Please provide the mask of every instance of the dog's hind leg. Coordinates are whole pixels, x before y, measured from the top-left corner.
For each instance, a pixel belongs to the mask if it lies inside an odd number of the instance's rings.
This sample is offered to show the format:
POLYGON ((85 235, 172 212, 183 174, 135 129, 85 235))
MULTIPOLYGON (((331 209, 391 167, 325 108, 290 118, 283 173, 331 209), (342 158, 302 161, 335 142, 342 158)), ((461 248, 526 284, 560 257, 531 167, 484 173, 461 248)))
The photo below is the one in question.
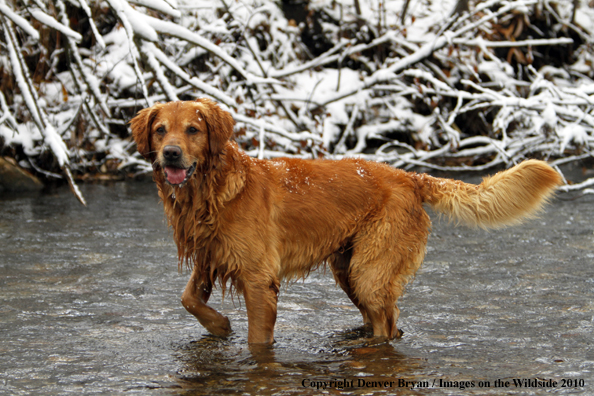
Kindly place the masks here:
POLYGON ((396 324, 399 312, 396 306, 397 301, 403 290, 391 279, 390 275, 385 272, 371 267, 380 267, 381 261, 372 260, 365 263, 365 267, 369 267, 368 270, 358 271, 356 262, 355 267, 352 273, 352 286, 358 302, 361 306, 360 310, 366 313, 368 321, 371 323, 374 337, 378 337, 391 339, 399 336, 402 333, 397 329, 396 324))
POLYGON ((398 298, 402 295, 404 282, 399 274, 391 268, 380 268, 388 263, 394 265, 385 259, 389 258, 380 256, 373 260, 367 261, 364 266, 366 269, 359 271, 356 264, 352 274, 352 287, 357 300, 361 307, 360 310, 366 313, 368 320, 372 325, 374 337, 379 337, 391 339, 400 337, 403 333, 396 327, 396 322, 399 316, 400 311, 396 305, 398 298))
POLYGON ((211 307, 206 304, 210 296, 212 289, 212 284, 203 280, 195 267, 182 295, 181 301, 186 310, 196 317, 201 324, 211 333, 216 336, 225 337, 231 333, 231 326, 228 318, 222 315, 211 307))
POLYGON ((348 245, 328 258, 328 263, 332 271, 336 281, 356 307, 360 310, 360 312, 363 317, 364 326, 371 325, 367 312, 357 299, 349 282, 349 267, 353 252, 352 244, 348 244, 348 245))
POLYGON ((396 338, 403 334, 395 325, 399 315, 399 310, 396 305, 398 298, 402 295, 405 286, 412 278, 420 266, 424 257, 430 219, 422 209, 407 208, 405 204, 393 205, 388 204, 385 213, 358 233, 353 240, 353 254, 349 268, 349 283, 356 298, 367 314, 375 337, 396 338))

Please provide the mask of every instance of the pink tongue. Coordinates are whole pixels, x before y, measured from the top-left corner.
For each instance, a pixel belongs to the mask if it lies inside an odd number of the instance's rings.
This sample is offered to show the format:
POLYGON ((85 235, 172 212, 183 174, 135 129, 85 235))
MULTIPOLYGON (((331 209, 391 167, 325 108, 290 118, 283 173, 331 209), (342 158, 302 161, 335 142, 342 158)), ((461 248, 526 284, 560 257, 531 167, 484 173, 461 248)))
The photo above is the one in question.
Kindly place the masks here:
POLYGON ((186 169, 179 168, 173 167, 165 167, 166 176, 169 183, 174 184, 179 184, 183 182, 187 174, 187 173, 186 169))

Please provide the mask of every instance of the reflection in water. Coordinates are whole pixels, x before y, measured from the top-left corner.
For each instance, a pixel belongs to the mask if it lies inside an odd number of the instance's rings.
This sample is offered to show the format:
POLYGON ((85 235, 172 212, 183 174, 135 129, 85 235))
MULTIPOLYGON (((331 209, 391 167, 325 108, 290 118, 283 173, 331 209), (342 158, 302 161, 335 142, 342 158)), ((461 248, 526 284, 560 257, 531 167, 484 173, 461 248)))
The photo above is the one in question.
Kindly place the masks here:
POLYGON ((362 320, 358 311, 335 283, 330 272, 317 271, 305 280, 281 286, 274 346, 268 349, 247 346, 247 319, 243 303, 215 292, 210 303, 231 320, 234 334, 225 340, 207 335, 197 321, 182 308, 179 298, 189 275, 177 271, 175 248, 152 183, 129 183, 125 184, 81 186, 90 204, 83 209, 66 190, 25 198, 0 195, 0 394, 21 395, 95 392, 106 394, 242 394, 319 394, 321 390, 333 394, 540 394, 543 388, 494 387, 518 379, 580 380, 577 387, 556 387, 556 394, 590 393, 594 386, 594 351, 592 347, 594 300, 594 197, 555 202, 542 217, 520 226, 492 232, 454 228, 446 222, 435 222, 424 265, 400 302, 399 328, 404 330, 404 338, 386 343, 369 340, 370 332, 358 326, 362 320))
POLYGON ((279 345, 265 346, 238 344, 239 340, 232 338, 225 340, 211 336, 204 336, 198 341, 179 346, 176 357, 184 364, 179 378, 182 388, 189 393, 198 391, 207 393, 233 392, 240 389, 253 394, 294 393, 309 393, 313 391, 328 390, 345 391, 349 392, 361 390, 367 392, 371 389, 379 388, 393 392, 402 389, 398 385, 398 378, 407 378, 410 388, 422 372, 424 359, 408 357, 398 352, 392 342, 380 342, 369 337, 372 333, 361 328, 340 332, 325 340, 319 340, 319 345, 313 349, 296 350, 294 345, 286 346, 279 345))

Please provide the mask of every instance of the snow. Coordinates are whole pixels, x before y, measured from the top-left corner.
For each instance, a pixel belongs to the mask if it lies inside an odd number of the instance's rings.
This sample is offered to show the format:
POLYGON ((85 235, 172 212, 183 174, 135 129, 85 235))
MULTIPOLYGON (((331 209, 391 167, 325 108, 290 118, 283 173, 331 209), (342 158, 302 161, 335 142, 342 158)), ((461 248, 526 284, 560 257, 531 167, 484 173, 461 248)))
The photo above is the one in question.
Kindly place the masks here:
POLYGON ((575 24, 586 31, 592 36, 594 33, 594 24, 591 22, 594 21, 594 10, 591 5, 588 7, 580 7, 579 12, 575 12, 575 24))
POLYGON ((87 0, 78 0, 79 3, 86 14, 88 18, 94 37, 100 49, 104 49, 106 46, 104 41, 103 38, 99 32, 93 19, 92 18, 92 12, 87 2, 87 0))
POLYGON ((57 160, 60 167, 62 167, 69 164, 69 159, 68 150, 65 143, 57 132, 53 125, 46 123, 45 128, 43 133, 44 137, 44 143, 48 145, 55 156, 57 160))
MULTIPOLYGON (((134 151, 134 145, 121 131, 137 109, 158 101, 211 97, 236 119, 236 140, 251 155, 268 159, 282 156, 339 158, 350 156, 379 160, 403 167, 422 165, 447 170, 432 160, 440 156, 476 158, 481 165, 462 166, 457 169, 487 169, 493 166, 507 166, 535 154, 555 161, 577 159, 594 141, 594 57, 592 53, 594 13, 582 0, 573 26, 566 25, 574 10, 569 2, 556 8, 561 17, 548 13, 552 34, 541 36, 542 23, 532 24, 522 36, 496 38, 497 24, 517 18, 529 23, 538 13, 547 13, 547 4, 533 0, 471 2, 472 15, 450 17, 457 1, 411 1, 402 26, 401 19, 405 0, 360 0, 362 14, 357 17, 352 0, 317 0, 309 2, 310 17, 324 12, 318 39, 325 39, 326 52, 316 57, 301 36, 306 24, 289 23, 291 16, 285 16, 278 1, 264 0, 222 1, 190 0, 106 0, 92 5, 118 21, 108 33, 99 19, 85 34, 93 36, 95 45, 88 49, 70 45, 73 62, 66 71, 58 53, 47 53, 49 70, 31 92, 29 79, 35 70, 22 70, 18 53, 40 51, 38 22, 80 43, 82 36, 68 26, 68 17, 36 0, 37 7, 17 8, 0 0, 0 13, 15 24, 3 36, 4 53, 0 60, 17 90, 2 106, 0 133, 9 145, 20 145, 32 157, 49 147, 62 166, 70 162, 82 169, 90 154, 73 143, 71 121, 82 117, 86 140, 125 170, 150 170, 150 165, 134 151), (573 46, 572 63, 519 65, 502 54, 511 47, 538 60, 546 51, 542 46, 562 47, 571 41, 566 30, 554 26, 577 30, 584 44, 573 46), (25 41, 14 46, 11 29, 25 41)), ((90 0, 70 1, 71 8, 91 16, 90 0)))
POLYGON ((557 120, 558 118, 555 109, 555 107, 552 102, 548 101, 545 106, 545 108, 543 112, 542 113, 542 118, 543 124, 551 130, 556 130, 557 128, 557 120))
POLYGON ((0 5, 0 13, 4 14, 7 17, 30 36, 35 40, 39 40, 40 36, 38 31, 30 25, 28 21, 20 16, 14 12, 7 6, 2 2, 0 5))
POLYGON ((218 47, 197 34, 179 25, 167 21, 161 20, 139 13, 135 11, 135 16, 138 18, 137 23, 158 32, 166 34, 183 39, 197 45, 214 54, 233 67, 245 77, 249 75, 244 71, 242 66, 234 59, 218 47))
POLYGON ((165 93, 167 97, 168 101, 175 101, 179 100, 175 91, 175 90, 168 80, 160 66, 160 65, 155 56, 155 49, 152 43, 144 43, 142 49, 147 58, 147 61, 162 89, 165 93))
POLYGON ((33 17, 42 23, 54 29, 71 38, 77 42, 77 43, 82 41, 82 37, 79 33, 74 31, 68 27, 62 24, 52 17, 41 10, 36 8, 31 8, 29 11, 33 17))
POLYGON ((141 5, 155 10, 163 13, 175 18, 178 18, 182 16, 182 13, 167 2, 162 0, 132 0, 131 3, 141 5))
POLYGON ((135 36, 139 37, 152 42, 157 42, 159 39, 158 35, 155 29, 146 22, 145 14, 139 12, 131 7, 125 2, 121 2, 122 6, 122 11, 125 15, 130 24, 132 30, 135 36))
POLYGON ((40 84, 39 88, 39 92, 41 96, 42 100, 44 100, 45 104, 46 105, 42 107, 51 106, 55 106, 59 105, 63 103, 63 97, 62 84, 58 81, 54 82, 45 82, 40 84))
POLYGON ((15 131, 3 125, 0 125, 0 135, 4 139, 5 145, 9 146, 12 145, 21 145, 26 155, 34 156, 39 154, 39 150, 37 144, 39 142, 43 139, 38 129, 29 124, 19 124, 17 130, 15 131))
POLYGON ((172 61, 161 51, 151 43, 145 43, 145 47, 146 51, 162 64, 181 78, 190 84, 216 99, 230 106, 232 106, 234 102, 232 98, 222 93, 218 90, 214 89, 209 85, 204 83, 198 79, 190 76, 180 67, 172 61))
POLYGON ((119 90, 126 89, 136 84, 137 80, 134 69, 129 62, 131 58, 129 44, 126 33, 124 29, 114 29, 113 31, 104 36, 105 43, 108 50, 107 56, 103 57, 97 64, 97 69, 96 73, 101 76, 107 76, 113 83, 113 87, 119 90))
POLYGON ((584 127, 578 124, 573 123, 566 126, 562 129, 557 132, 560 138, 562 139, 559 151, 563 153, 567 145, 571 142, 579 146, 588 145, 589 135, 584 127))
POLYGON ((194 61, 195 59, 207 54, 208 53, 207 51, 203 49, 198 47, 190 48, 187 52, 183 53, 178 61, 176 66, 183 67, 194 61))
POLYGON ((517 82, 514 77, 514 71, 511 65, 507 64, 508 63, 503 64, 499 62, 495 61, 483 61, 478 66, 478 72, 485 74, 493 81, 497 81, 500 86, 508 88, 513 88, 517 82))
MULTIPOLYGON (((8 30, 6 28, 4 32, 8 47, 12 66, 16 81, 23 99, 26 103, 27 108, 37 128, 41 130, 43 137, 44 144, 48 146, 56 159, 59 166, 65 174, 74 193, 84 206, 85 201, 73 180, 70 171, 68 167, 70 162, 68 149, 62 138, 57 132, 54 126, 50 123, 43 107, 47 106, 47 100, 40 101, 38 95, 29 78, 29 73, 27 69, 22 69, 23 62, 20 58, 15 45, 15 41, 8 30)), ((32 10, 31 12, 34 17, 44 23, 69 36, 68 28, 48 16, 40 10, 32 10)), ((22 139, 28 143, 32 142, 26 131, 19 127, 16 130, 23 133, 22 139)), ((76 38, 75 34, 72 38, 76 38)))

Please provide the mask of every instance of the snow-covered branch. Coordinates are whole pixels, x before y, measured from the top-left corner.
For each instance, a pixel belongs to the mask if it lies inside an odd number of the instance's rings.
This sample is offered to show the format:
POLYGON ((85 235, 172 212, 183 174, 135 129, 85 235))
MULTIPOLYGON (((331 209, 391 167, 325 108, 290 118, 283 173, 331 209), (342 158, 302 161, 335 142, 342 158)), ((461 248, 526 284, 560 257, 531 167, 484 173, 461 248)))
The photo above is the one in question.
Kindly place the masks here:
POLYGON ((236 118, 236 140, 251 155, 262 157, 294 156, 338 158, 354 156, 388 162, 401 168, 425 167, 444 171, 471 170, 482 171, 495 167, 510 166, 528 157, 544 158, 557 165, 589 159, 594 139, 594 28, 594 13, 584 1, 575 2, 571 20, 556 2, 532 0, 490 0, 474 2, 469 12, 453 13, 455 0, 427 1, 427 7, 410 8, 402 19, 401 0, 384 0, 380 14, 377 1, 339 2, 328 0, 303 2, 303 11, 286 15, 277 1, 263 0, 193 2, 189 0, 68 0, 51 0, 26 7, 0 1, 3 85, 0 95, 0 133, 4 155, 16 156, 21 164, 31 163, 34 173, 80 177, 82 173, 134 173, 151 169, 136 152, 128 134, 127 123, 139 109, 157 101, 188 100, 205 95, 217 101, 236 118), (70 25, 74 15, 88 15, 88 22, 70 25), (56 164, 47 161, 46 151, 52 152, 56 164))

